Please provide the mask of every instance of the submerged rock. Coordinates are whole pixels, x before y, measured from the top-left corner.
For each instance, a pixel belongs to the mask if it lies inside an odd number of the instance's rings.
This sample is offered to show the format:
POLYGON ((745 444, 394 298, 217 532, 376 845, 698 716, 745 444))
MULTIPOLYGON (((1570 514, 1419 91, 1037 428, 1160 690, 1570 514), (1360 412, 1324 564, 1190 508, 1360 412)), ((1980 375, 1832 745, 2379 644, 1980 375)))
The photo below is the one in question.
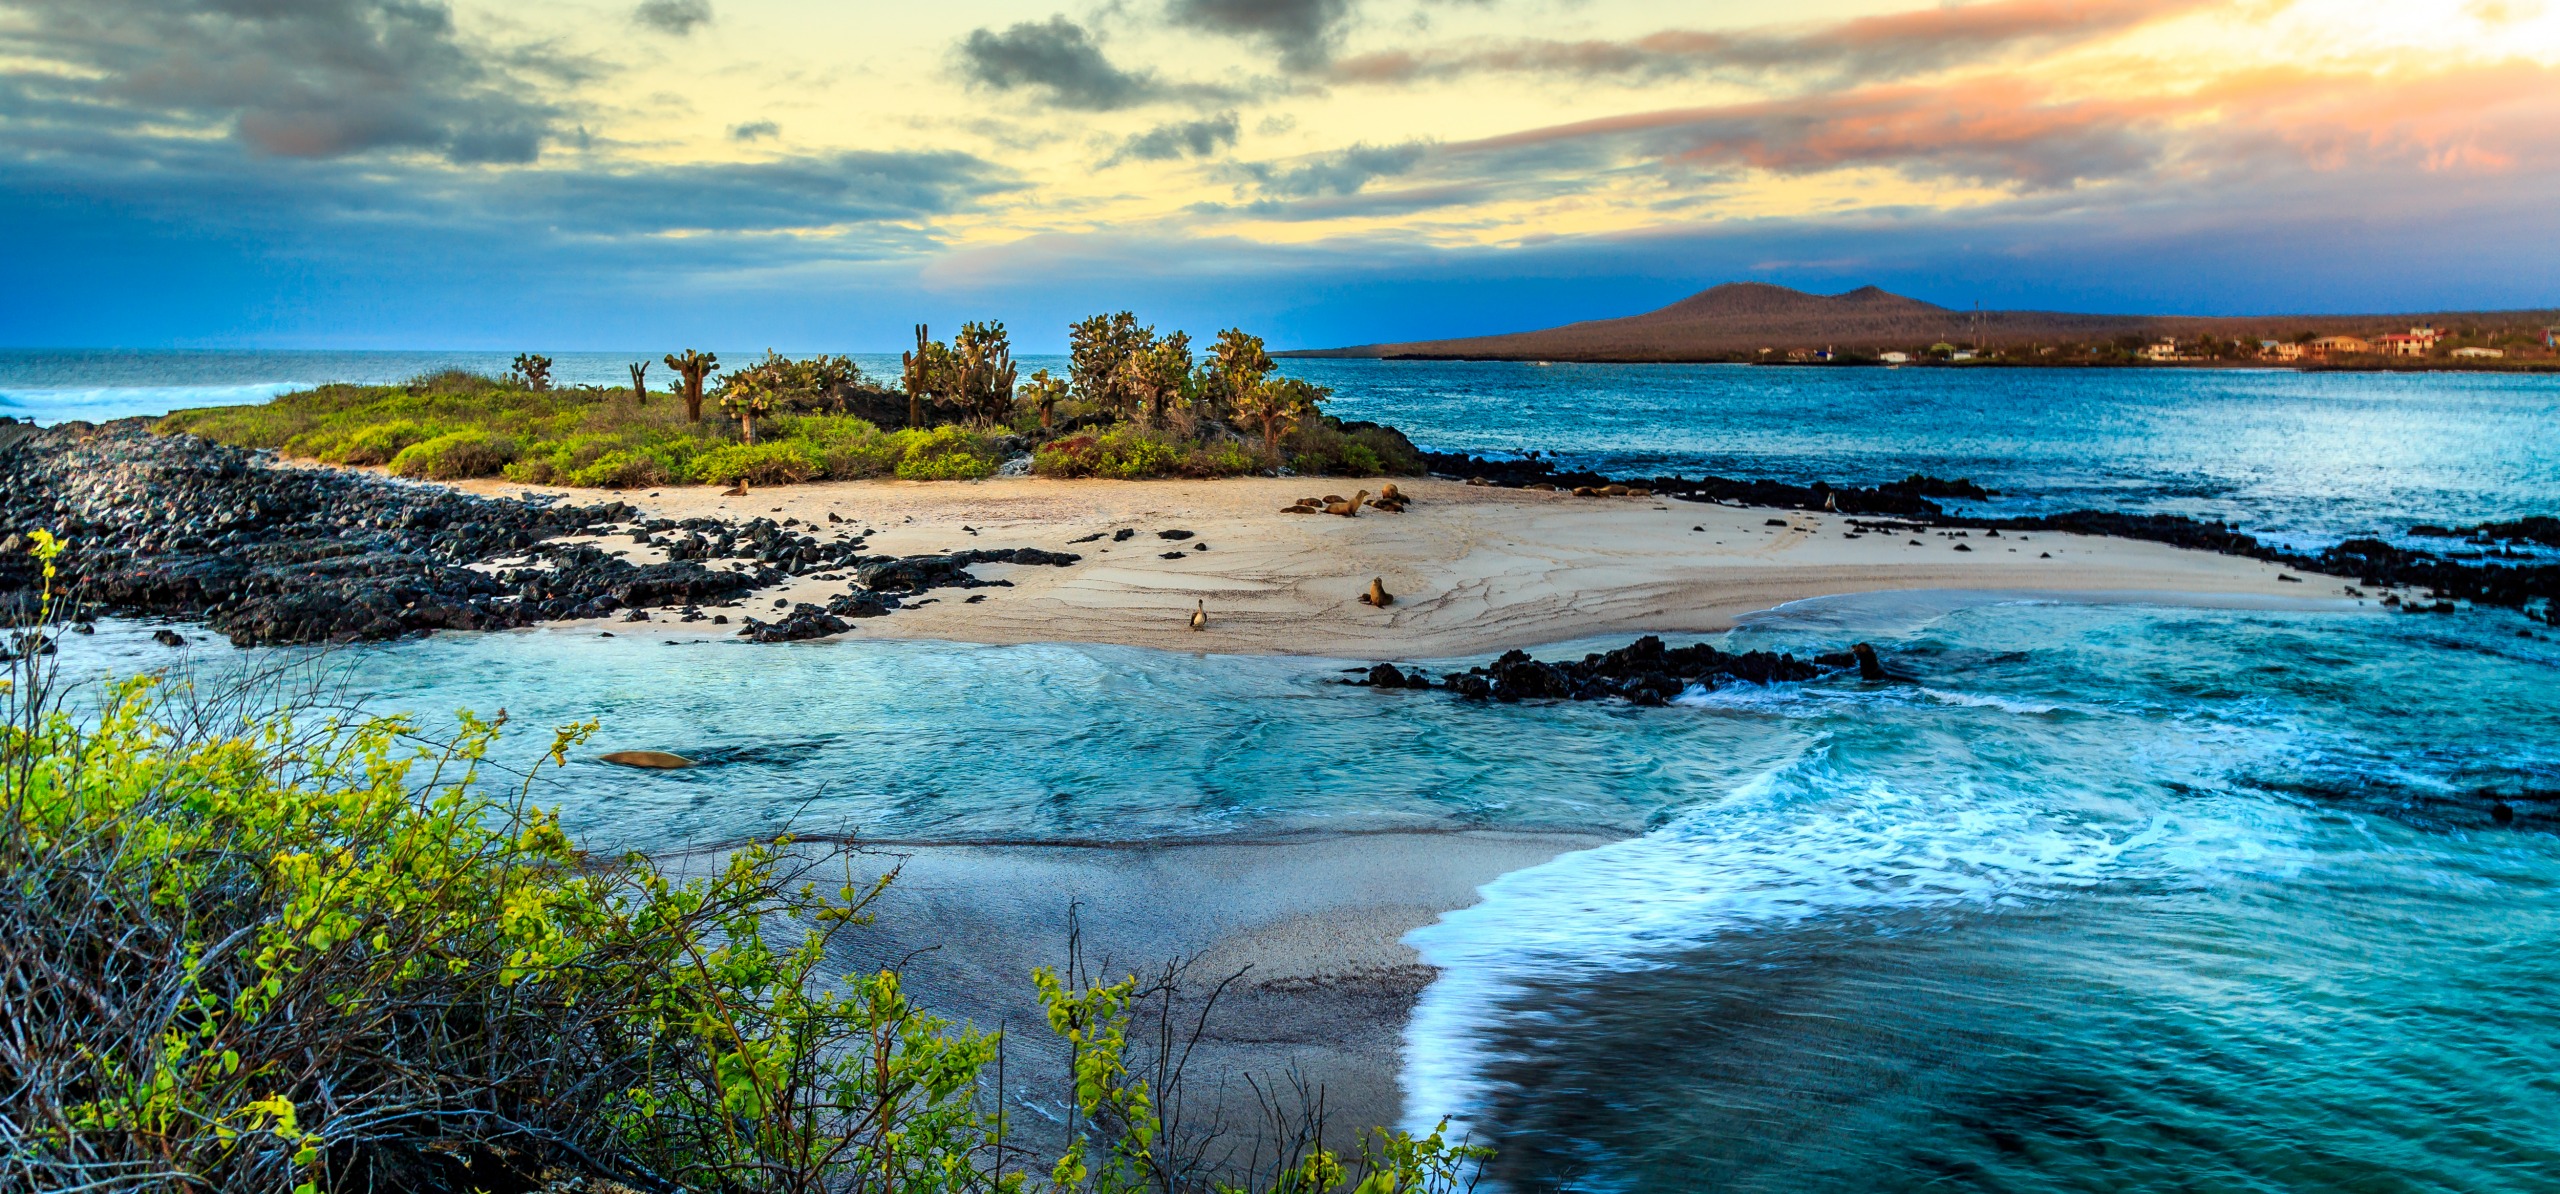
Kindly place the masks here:
POLYGON ((613 751, 599 756, 600 761, 614 765, 645 769, 686 769, 697 765, 694 761, 671 753, 650 750, 613 751))

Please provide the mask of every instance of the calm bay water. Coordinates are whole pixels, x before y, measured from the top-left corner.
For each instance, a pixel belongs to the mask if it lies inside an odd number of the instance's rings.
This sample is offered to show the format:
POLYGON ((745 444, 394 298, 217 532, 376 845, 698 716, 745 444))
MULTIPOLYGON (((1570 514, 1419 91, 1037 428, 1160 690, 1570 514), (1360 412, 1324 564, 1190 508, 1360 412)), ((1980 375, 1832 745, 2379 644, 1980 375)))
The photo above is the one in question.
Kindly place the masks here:
MULTIPOLYGON (((2511 613, 2398 616, 2346 604, 2246 611, 1891 593, 1772 610, 1719 642, 1802 651, 1871 639, 1918 685, 1829 683, 1696 694, 1669 708, 1485 704, 1337 685, 1345 660, 1202 658, 1106 647, 853 642, 756 647, 661 633, 456 635, 336 652, 322 661, 381 709, 510 711, 517 726, 602 718, 598 746, 672 749, 713 762, 696 771, 638 775, 581 759, 541 788, 591 846, 668 848, 799 828, 915 840, 1144 838, 1394 826, 1599 827, 1626 838, 1512 875, 1411 941, 1441 970, 1408 1031, 1407 1081, 1417 1122, 1450 1113, 1501 1149, 1495 1175, 1516 1190, 2552 1190, 2560 1156, 2560 682, 2560 643, 2511 613)), ((1549 447, 1609 467, 1869 481, 1925 470, 2017 491, 2006 503, 2183 509, 2317 542, 2357 530, 2550 512, 2560 483, 2560 380, 2336 375, 1562 368, 1303 362, 1351 415, 1395 422, 1431 448, 1549 447)), ((67 640, 65 662, 91 672, 167 665, 142 625, 67 640)), ((282 383, 140 370, 78 400, 107 407, 145 390, 282 383)), ((70 389, 25 387, 26 361, 0 358, 0 393, 29 410, 70 389)), ((237 662, 230 648, 202 639, 186 655, 209 671, 237 662)))

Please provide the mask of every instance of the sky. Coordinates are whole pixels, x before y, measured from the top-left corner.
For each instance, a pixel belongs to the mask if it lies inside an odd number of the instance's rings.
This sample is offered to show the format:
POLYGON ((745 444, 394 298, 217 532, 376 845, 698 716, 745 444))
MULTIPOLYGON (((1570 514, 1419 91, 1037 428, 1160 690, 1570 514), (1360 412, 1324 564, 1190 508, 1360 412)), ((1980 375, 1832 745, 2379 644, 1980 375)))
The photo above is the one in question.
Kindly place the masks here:
POLYGON ((2560 0, 1757 0, 1672 4, 1603 0, 963 0, 934 4, 786 0, 0 0, 0 346, 624 349, 681 343, 883 352, 966 319, 1003 319, 1023 351, 1058 351, 1070 319, 1116 308, 1200 336, 1240 325, 1288 348, 1489 333, 1634 313, 1739 278, 1832 292, 1870 284, 1948 305, 2199 314, 2560 307, 2560 0))

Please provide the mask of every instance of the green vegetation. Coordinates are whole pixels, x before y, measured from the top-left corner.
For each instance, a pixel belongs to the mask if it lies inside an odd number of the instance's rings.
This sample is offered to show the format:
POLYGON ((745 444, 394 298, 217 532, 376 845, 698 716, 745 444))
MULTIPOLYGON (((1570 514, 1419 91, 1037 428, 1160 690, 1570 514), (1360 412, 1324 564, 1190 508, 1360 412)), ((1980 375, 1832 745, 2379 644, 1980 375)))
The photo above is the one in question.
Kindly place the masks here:
POLYGON ((1123 311, 1073 324, 1068 376, 1038 370, 1021 379, 1002 323, 966 322, 947 344, 916 327, 917 346, 903 356, 900 392, 877 385, 845 356, 789 358, 775 354, 720 375, 717 356, 690 349, 665 355, 683 409, 648 402, 643 363, 631 366, 632 388, 552 388, 549 359, 525 353, 503 380, 449 371, 395 386, 323 386, 256 406, 177 411, 158 427, 330 463, 385 466, 399 476, 441 480, 499 476, 525 483, 620 489, 686 482, 778 484, 823 479, 963 480, 993 476, 1004 459, 1029 454, 1032 472, 1051 477, 1218 477, 1280 472, 1331 476, 1418 475, 1424 466, 1410 442, 1390 428, 1340 422, 1320 410, 1331 392, 1302 380, 1278 377, 1260 338, 1228 328, 1199 361, 1183 332, 1159 334, 1123 311))
MULTIPOLYGON (((624 389, 539 390, 464 373, 433 374, 399 386, 324 386, 259 405, 182 411, 162 419, 160 428, 337 464, 386 465, 395 475, 440 480, 499 476, 526 483, 622 488, 689 482, 728 484, 884 477, 946 479, 990 476, 998 465, 994 436, 966 426, 889 432, 843 410, 848 396, 864 392, 861 372, 843 357, 798 361, 772 357, 724 378, 717 405, 741 416, 735 423, 698 422, 671 403, 642 404, 624 389)), ((678 394, 697 407, 688 376, 678 394)), ((697 367, 710 358, 672 358, 697 367)))
MULTIPOLYGON (((1069 1063, 1051 1103, 1068 1113, 1055 1160, 1033 1163, 990 1080, 1000 1039, 932 1016, 909 1000, 894 968, 824 981, 830 945, 863 930, 888 879, 861 879, 845 857, 778 841, 740 848, 678 880, 640 856, 591 857, 527 798, 533 782, 491 783, 504 715, 431 738, 418 723, 133 679, 69 702, 40 653, 29 652, 0 682, 0 1009, 11 1073, 0 1092, 0 1187, 108 1191, 519 1189, 581 1175, 648 1191, 1055 1191, 1072 1194, 1212 1189, 1202 1133, 1181 1123, 1177 1023, 1168 996, 1160 1024, 1142 1018, 1157 987, 1035 970, 1034 983, 1069 1063)), ((1350 1163, 1312 1145, 1302 1125, 1252 1153, 1257 1190, 1397 1194, 1451 1188, 1482 1151, 1384 1133, 1350 1163)), ((546 760, 557 767, 597 729, 592 722, 553 730, 546 760)))

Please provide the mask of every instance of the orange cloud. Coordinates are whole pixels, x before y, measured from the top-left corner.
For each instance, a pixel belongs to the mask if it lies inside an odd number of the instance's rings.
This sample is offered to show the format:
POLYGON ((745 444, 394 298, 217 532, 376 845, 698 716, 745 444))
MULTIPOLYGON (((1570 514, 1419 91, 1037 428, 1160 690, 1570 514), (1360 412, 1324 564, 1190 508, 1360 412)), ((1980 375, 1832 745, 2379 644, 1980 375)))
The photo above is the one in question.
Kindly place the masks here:
POLYGON ((1446 147, 1447 155, 1516 158, 1533 149, 1573 147, 1576 167, 1588 167, 1591 146, 1609 146, 1619 160, 1650 158, 1692 166, 1739 166, 1789 175, 1871 166, 2035 187, 2133 175, 2164 162, 2207 172, 2291 164, 2317 169, 2401 165, 2427 170, 2498 170, 2560 163, 2560 69, 2515 60, 2491 67, 2403 76, 2268 67, 2217 77, 2194 89, 2137 96, 2065 99, 2053 85, 2003 75, 1933 84, 1895 84, 1761 102, 1641 112, 1546 127, 1446 147))

